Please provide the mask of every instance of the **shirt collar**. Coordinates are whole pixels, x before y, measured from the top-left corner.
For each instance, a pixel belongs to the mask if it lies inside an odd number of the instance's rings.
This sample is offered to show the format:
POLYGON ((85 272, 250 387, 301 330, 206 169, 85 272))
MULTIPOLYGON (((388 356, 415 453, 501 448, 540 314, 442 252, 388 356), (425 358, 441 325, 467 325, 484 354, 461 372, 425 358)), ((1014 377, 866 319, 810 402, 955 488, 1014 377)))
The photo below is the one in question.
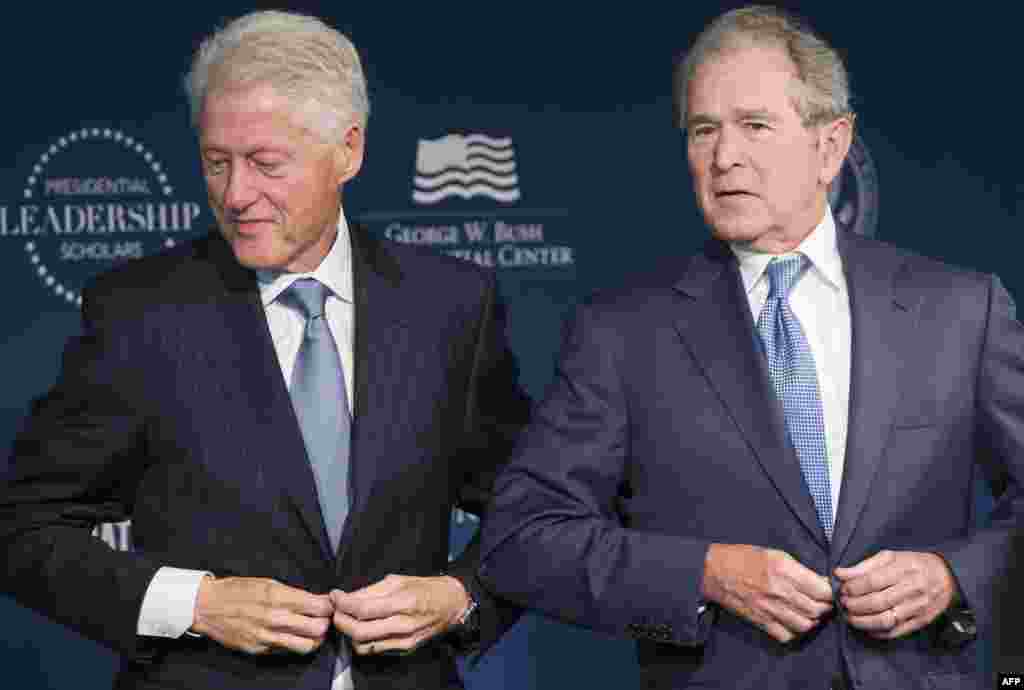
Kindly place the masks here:
POLYGON ((257 275, 262 302, 265 307, 271 303, 297 279, 312 277, 322 283, 338 298, 349 303, 353 303, 352 290, 351 245, 349 235, 349 231, 343 210, 339 214, 336 238, 330 250, 318 267, 313 272, 301 273, 293 273, 280 271, 258 270, 257 275))
POLYGON ((843 284, 842 273, 842 262, 838 251, 837 232, 831 209, 826 205, 825 213, 822 219, 810 234, 791 252, 781 255, 776 255, 754 251, 743 243, 734 242, 730 243, 730 248, 736 256, 746 292, 753 290, 773 257, 803 254, 821 277, 836 289, 840 289, 843 284))

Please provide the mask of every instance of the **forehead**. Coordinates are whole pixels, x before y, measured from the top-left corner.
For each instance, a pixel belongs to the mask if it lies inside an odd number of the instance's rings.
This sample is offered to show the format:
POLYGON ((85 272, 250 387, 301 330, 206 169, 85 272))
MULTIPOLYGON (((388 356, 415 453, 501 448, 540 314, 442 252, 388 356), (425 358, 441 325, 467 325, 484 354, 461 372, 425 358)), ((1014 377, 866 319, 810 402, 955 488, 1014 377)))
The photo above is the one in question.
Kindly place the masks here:
POLYGON ((750 45, 712 54, 697 66, 688 86, 687 98, 688 118, 698 115, 726 115, 731 112, 765 110, 781 114, 788 111, 796 114, 792 99, 796 66, 780 46, 750 45))
POLYGON ((313 138, 308 129, 304 127, 288 100, 279 95, 269 84, 219 87, 208 92, 199 118, 200 138, 204 145, 231 148, 238 146, 279 145, 289 144, 293 146, 313 145, 313 138))

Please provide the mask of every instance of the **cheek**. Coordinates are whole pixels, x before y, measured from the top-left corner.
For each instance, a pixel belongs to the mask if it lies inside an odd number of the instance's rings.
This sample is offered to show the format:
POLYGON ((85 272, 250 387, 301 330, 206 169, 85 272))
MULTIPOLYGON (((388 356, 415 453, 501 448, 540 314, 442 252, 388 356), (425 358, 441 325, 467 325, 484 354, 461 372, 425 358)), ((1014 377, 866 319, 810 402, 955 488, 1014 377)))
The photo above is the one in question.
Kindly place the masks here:
POLYGON ((303 196, 305 191, 301 183, 296 183, 282 179, 280 180, 268 180, 261 186, 261 196, 267 200, 276 209, 283 212, 298 213, 305 205, 303 196))
POLYGON ((205 180, 207 191, 207 195, 211 205, 218 207, 220 206, 220 202, 223 197, 223 188, 224 186, 219 177, 206 177, 205 180))
POLYGON ((698 161, 691 159, 689 169, 692 184, 699 201, 710 194, 710 183, 711 177, 706 168, 698 161))
POLYGON ((705 177, 704 172, 708 167, 705 161, 706 156, 701 155, 699 152, 695 151, 691 148, 688 148, 687 159, 688 168, 691 176, 695 182, 700 180, 705 177))

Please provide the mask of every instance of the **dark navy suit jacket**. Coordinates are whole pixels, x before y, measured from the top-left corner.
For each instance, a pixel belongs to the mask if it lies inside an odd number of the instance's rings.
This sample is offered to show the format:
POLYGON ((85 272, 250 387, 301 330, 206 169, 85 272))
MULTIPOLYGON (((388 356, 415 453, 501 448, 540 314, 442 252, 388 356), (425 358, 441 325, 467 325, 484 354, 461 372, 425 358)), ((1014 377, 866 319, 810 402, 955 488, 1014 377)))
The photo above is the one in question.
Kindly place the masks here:
MULTIPOLYGON (((138 260, 99 278, 83 295, 84 334, 67 346, 58 385, 36 403, 26 429, 14 442, 9 482, 0 492, 0 585, 21 602, 122 653, 118 688, 329 688, 336 640, 309 656, 285 654, 256 657, 228 651, 210 640, 140 638, 135 631, 141 602, 150 579, 161 565, 208 570, 219 576, 268 577, 315 593, 357 589, 393 573, 429 576, 448 570, 468 583, 482 603, 485 647, 514 619, 516 611, 485 594, 474 578, 480 549, 475 542, 452 565, 447 562, 450 514, 456 504, 478 514, 488 499, 496 468, 505 460, 529 408, 519 391, 493 276, 468 263, 377 240, 352 227, 355 307, 355 408, 351 452, 352 507, 338 554, 331 552, 319 510, 313 475, 267 326, 254 274, 237 264, 227 244, 216 234, 166 255, 138 260), (93 524, 132 518, 135 553, 114 552, 89 535, 93 524)), ((435 641, 406 656, 357 657, 352 668, 356 688, 460 688, 451 648, 435 641)))
POLYGON ((827 688, 844 665, 857 688, 977 688, 976 641, 958 647, 946 644, 947 618, 901 640, 876 642, 845 624, 841 610, 798 641, 784 645, 729 611, 715 606, 698 618, 705 555, 710 542, 742 543, 782 549, 819 574, 856 563, 884 548, 939 552, 948 562, 985 636, 991 622, 995 583, 1003 575, 1010 537, 1024 522, 1024 333, 1007 294, 994 277, 959 270, 872 240, 841 234, 839 242, 851 299, 852 359, 848 441, 833 541, 826 540, 785 430, 781 407, 774 394, 733 255, 724 244, 710 240, 701 253, 624 290, 600 294, 581 305, 567 333, 555 379, 512 460, 498 480, 484 531, 484 583, 520 603, 597 630, 636 637, 644 688, 827 688), (973 479, 986 474, 1000 495, 989 527, 975 529, 973 479))

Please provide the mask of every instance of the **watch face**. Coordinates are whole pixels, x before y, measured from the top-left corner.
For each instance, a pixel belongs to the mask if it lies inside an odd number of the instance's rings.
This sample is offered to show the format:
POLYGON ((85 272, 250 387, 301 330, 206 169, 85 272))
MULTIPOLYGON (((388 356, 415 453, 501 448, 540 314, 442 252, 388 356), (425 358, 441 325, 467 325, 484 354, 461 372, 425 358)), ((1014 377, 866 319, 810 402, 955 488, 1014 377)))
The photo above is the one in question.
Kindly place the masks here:
POLYGON ((481 636, 479 607, 474 599, 459 620, 450 630, 450 635, 449 639, 459 653, 470 653, 475 651, 481 636))
POLYGON ((461 619, 460 624, 466 629, 475 632, 479 629, 480 620, 479 607, 476 601, 472 600, 469 607, 461 619))
POLYGON ((959 633, 967 635, 975 635, 977 631, 976 623, 974 617, 973 612, 968 610, 962 610, 952 613, 951 622, 954 629, 959 633))

